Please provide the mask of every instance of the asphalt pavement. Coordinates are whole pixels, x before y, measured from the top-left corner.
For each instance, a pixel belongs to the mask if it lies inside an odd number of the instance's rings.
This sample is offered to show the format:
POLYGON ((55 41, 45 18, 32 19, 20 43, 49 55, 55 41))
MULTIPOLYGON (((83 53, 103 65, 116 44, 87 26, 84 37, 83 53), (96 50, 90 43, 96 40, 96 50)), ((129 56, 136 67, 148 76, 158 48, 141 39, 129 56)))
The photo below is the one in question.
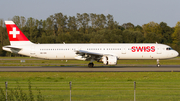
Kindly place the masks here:
POLYGON ((36 67, 32 66, 33 67, 29 66, 0 66, 0 72, 180 72, 180 65, 162 65, 161 67, 157 67, 154 65, 151 65, 147 66, 96 66, 92 68, 91 68, 84 66, 34 66, 36 67))

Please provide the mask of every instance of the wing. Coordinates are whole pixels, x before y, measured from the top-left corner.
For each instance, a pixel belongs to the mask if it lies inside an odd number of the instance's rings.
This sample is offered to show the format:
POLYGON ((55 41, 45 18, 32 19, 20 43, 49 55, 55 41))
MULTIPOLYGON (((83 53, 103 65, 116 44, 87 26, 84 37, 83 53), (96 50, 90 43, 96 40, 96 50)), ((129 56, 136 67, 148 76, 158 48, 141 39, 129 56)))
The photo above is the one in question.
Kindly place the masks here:
POLYGON ((76 50, 76 53, 78 56, 74 58, 81 60, 94 60, 98 61, 99 60, 104 56, 114 56, 111 54, 98 53, 89 51, 81 50, 76 50))

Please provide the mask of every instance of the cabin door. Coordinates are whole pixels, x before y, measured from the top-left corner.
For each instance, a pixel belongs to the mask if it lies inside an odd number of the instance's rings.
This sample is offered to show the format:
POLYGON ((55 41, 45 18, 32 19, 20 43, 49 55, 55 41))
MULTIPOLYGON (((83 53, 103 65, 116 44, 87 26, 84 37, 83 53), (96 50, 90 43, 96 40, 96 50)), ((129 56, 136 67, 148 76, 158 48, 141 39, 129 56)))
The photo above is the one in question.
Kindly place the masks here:
POLYGON ((30 57, 31 55, 32 57, 35 56, 35 45, 31 45, 30 57))
POLYGON ((162 53, 161 48, 162 47, 157 46, 157 52, 156 50, 157 54, 161 54, 162 53))
POLYGON ((122 54, 126 54, 126 47, 122 47, 122 54))

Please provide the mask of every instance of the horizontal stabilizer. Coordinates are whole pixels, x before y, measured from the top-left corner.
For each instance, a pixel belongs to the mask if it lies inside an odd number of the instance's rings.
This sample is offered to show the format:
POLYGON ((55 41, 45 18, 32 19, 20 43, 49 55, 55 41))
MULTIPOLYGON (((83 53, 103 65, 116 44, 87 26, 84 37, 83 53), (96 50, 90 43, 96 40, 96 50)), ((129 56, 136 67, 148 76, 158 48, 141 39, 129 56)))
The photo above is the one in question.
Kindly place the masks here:
POLYGON ((16 50, 21 50, 23 48, 11 46, 5 46, 2 48, 8 48, 16 50))

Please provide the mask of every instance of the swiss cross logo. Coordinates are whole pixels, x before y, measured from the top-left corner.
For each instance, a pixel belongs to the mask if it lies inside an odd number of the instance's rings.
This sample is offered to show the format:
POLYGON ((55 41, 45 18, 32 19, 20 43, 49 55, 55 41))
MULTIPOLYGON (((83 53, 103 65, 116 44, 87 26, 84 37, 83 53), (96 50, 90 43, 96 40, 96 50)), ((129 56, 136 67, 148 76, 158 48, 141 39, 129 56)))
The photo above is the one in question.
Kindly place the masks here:
POLYGON ((9 31, 9 34, 13 34, 13 38, 16 38, 16 35, 21 33, 19 32, 21 31, 16 31, 16 27, 13 27, 13 31, 9 31))

